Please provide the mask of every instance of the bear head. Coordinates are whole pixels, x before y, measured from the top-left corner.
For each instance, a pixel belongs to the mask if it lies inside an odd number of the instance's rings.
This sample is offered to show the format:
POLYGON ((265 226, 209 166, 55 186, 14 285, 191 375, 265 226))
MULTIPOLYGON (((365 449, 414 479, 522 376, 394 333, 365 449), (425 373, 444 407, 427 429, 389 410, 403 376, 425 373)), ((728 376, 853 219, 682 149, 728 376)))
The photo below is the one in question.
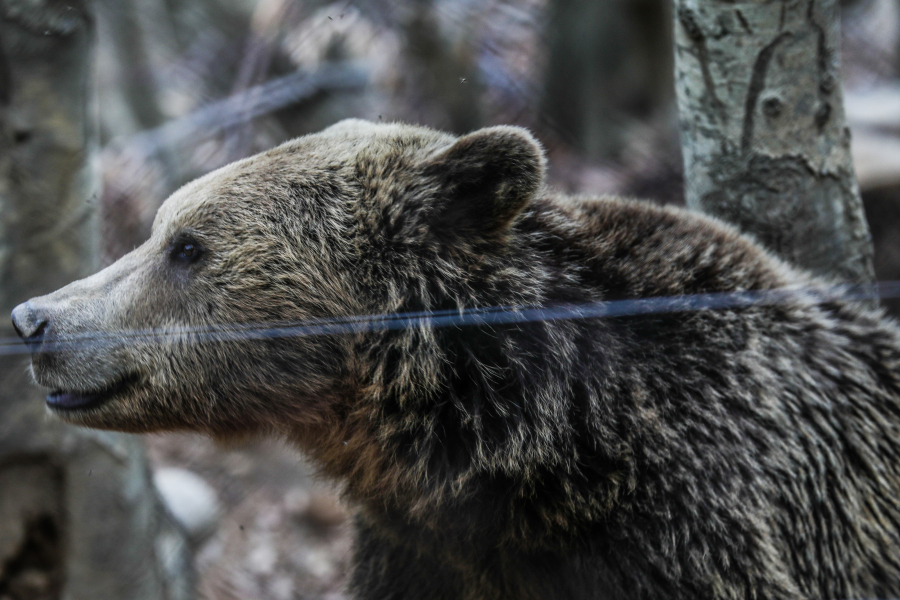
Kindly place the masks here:
POLYGON ((175 192, 159 209, 149 240, 99 273, 17 306, 12 315, 16 329, 31 348, 33 380, 50 391, 46 401, 50 412, 73 424, 133 432, 192 430, 223 438, 275 431, 311 431, 348 418, 370 394, 394 384, 416 394, 417 384, 385 381, 400 375, 367 364, 374 342, 366 339, 366 316, 459 307, 476 301, 448 291, 464 285, 482 263, 507 252, 512 223, 541 188, 545 164, 541 148, 526 130, 513 127, 490 127, 458 138, 421 127, 350 120, 212 172, 175 192))

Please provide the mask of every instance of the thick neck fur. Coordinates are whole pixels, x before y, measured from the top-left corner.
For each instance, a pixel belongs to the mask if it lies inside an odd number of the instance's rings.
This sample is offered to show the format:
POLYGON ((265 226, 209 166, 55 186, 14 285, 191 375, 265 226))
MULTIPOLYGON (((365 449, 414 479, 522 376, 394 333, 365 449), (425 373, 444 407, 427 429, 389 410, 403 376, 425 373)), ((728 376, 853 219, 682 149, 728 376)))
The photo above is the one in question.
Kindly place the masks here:
MULTIPOLYGON (((635 456, 635 440, 658 431, 659 412, 652 399, 666 383, 643 371, 644 332, 666 327, 644 321, 586 319, 438 327, 421 326, 366 334, 356 343, 353 391, 329 444, 316 443, 327 472, 346 483, 349 496, 374 510, 396 512, 398 518, 440 529, 492 533, 498 539, 536 540, 575 534, 588 523, 605 520, 635 487, 640 458, 635 456), (444 522, 431 521, 439 513, 444 522)), ((439 246, 381 253, 378 272, 366 278, 392 281, 380 302, 391 312, 445 311, 467 308, 548 306, 614 299, 776 287, 780 284, 766 257, 728 229, 711 222, 698 225, 709 230, 709 244, 701 248, 679 243, 679 220, 660 209, 635 204, 573 201, 570 206, 538 201, 523 213, 505 240, 455 252, 439 246), (737 272, 731 259, 744 245, 756 260, 741 259, 744 271, 737 272), (641 266, 679 277, 644 277, 641 266), (659 247, 659 240, 673 240, 671 248, 659 247)))
MULTIPOLYGON (((367 334, 357 345, 356 397, 348 405, 339 439, 333 437, 329 452, 319 453, 331 473, 346 482, 349 497, 382 510, 389 504, 408 518, 430 527, 453 528, 453 523, 429 521, 435 514, 460 516, 459 530, 492 531, 501 538, 534 539, 576 528, 585 518, 596 519, 616 505, 618 497, 635 484, 628 438, 634 432, 616 406, 609 406, 603 391, 622 386, 614 381, 620 371, 613 359, 618 342, 614 334, 597 321, 552 320, 524 323, 411 328, 367 334), (532 497, 541 497, 543 505, 534 505, 532 497)), ((386 303, 397 313, 496 307, 531 307, 596 301, 577 281, 580 274, 541 248, 555 244, 530 223, 539 217, 530 212, 503 246, 457 256, 410 254, 411 265, 396 261, 394 284, 386 290, 386 303)))

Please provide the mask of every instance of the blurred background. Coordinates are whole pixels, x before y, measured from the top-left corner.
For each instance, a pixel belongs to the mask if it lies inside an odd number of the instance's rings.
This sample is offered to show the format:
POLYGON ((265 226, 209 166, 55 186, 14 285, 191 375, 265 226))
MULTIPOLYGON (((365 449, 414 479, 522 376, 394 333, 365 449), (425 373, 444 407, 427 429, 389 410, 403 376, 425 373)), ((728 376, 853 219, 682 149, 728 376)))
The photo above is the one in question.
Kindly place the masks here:
MULTIPOLYGON (((529 127, 546 146, 551 185, 571 193, 635 195, 661 203, 683 204, 681 159, 672 78, 671 6, 667 0, 347 0, 332 3, 309 0, 100 0, 95 4, 97 45, 94 99, 101 181, 99 196, 103 263, 111 262, 145 240, 158 205, 182 184, 220 166, 349 117, 419 123, 459 134, 501 122, 529 127)), ((212 600, 243 599, 340 598, 351 544, 347 518, 334 489, 319 480, 296 452, 272 442, 222 448, 200 437, 166 435, 145 439, 157 487, 188 531, 200 597, 212 600)), ((847 117, 853 133, 853 154, 875 247, 877 279, 900 280, 900 0, 859 0, 843 3, 843 71, 847 117)), ((0 600, 19 598, 0 582, 0 600)))

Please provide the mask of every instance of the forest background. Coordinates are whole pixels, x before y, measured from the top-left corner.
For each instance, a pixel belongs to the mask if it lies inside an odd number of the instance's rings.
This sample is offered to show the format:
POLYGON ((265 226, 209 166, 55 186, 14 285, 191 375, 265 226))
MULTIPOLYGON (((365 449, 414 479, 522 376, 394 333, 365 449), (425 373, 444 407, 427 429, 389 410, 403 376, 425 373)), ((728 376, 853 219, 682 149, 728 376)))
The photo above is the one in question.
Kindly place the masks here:
MULTIPOLYGON (((0 165, 8 182, 21 175, 7 163, 48 156, 32 112, 16 109, 16 102, 38 108, 55 98, 48 111, 70 124, 71 153, 57 152, 44 168, 55 173, 75 173, 68 223, 84 223, 79 240, 48 243, 40 205, 27 217, 6 208, 0 220, 0 242, 39 240, 58 255, 90 257, 51 278, 38 260, 16 268, 30 273, 28 282, 0 290, 5 306, 51 290, 82 269, 107 264, 144 241, 160 203, 179 186, 211 170, 348 117, 417 123, 460 134, 488 125, 504 123, 528 126, 544 144, 549 158, 549 184, 568 193, 633 195, 663 204, 684 205, 684 172, 674 77, 673 7, 667 0, 343 0, 333 3, 311 0, 107 0, 68 2, 0 1, 0 46, 8 58, 28 36, 47 37, 23 62, 0 61, 0 165), (49 10, 46 20, 22 16, 39 5, 49 10), (16 33, 25 20, 30 34, 16 33)), ((41 408, 34 391, 0 426, 0 518, 0 531, 0 600, 71 598, 175 598, 240 599, 340 598, 351 545, 347 516, 333 488, 319 480, 297 452, 270 441, 222 448, 201 437, 176 435, 72 438, 61 426, 26 440, 13 430, 41 408), (94 484, 95 449, 126 474, 108 478, 106 487, 122 487, 108 513, 140 506, 140 524, 80 531, 77 519, 103 491, 94 484), (71 558, 83 538, 96 556, 90 559, 71 558), (110 582, 101 584, 92 573, 106 563, 110 582), (83 457, 62 466, 57 455, 83 457), (158 521, 145 541, 141 527, 158 521), (155 500, 145 506, 134 498, 147 496, 155 500), (80 575, 93 586, 75 585, 80 575)), ((855 169, 873 241, 876 280, 900 280, 900 0, 858 0, 841 3, 841 74, 855 169)), ((2 358, 0 392, 20 398, 24 356, 2 358)), ((900 302, 886 297, 883 304, 900 316, 900 302)))

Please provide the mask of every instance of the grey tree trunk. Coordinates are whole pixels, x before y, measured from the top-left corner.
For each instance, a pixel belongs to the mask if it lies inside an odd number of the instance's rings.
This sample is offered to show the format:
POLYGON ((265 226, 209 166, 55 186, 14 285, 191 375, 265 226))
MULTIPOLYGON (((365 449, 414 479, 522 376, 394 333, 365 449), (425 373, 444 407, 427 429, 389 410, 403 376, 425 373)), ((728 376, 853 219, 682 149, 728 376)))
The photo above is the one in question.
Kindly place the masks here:
MULTIPOLYGON (((8 317, 0 319, 0 588, 0 598, 14 600, 187 599, 193 595, 187 549, 183 537, 165 515, 151 480, 141 444, 134 437, 75 429, 46 418, 42 394, 26 375, 27 358, 11 340, 13 333, 8 317)), ((98 262, 97 178, 92 167, 95 139, 90 107, 94 28, 92 5, 84 0, 0 0, 0 315, 8 315, 14 305, 34 295, 43 294, 95 270, 98 262)))
POLYGON ((547 38, 549 54, 542 99, 542 110, 561 139, 586 156, 596 159, 609 159, 622 149, 623 135, 630 121, 642 120, 652 113, 670 105, 672 84, 671 45, 671 20, 668 0, 553 0, 547 7, 547 38))
POLYGON ((462 134, 475 130, 483 124, 483 116, 480 111, 479 97, 483 87, 475 67, 475 57, 465 44, 455 45, 443 35, 436 16, 437 4, 434 0, 416 0, 403 5, 402 28, 407 62, 403 65, 408 82, 422 99, 422 106, 434 106, 442 109, 437 113, 419 115, 439 128, 462 134))
POLYGON ((850 134, 845 122, 839 70, 839 2, 835 0, 675 0, 676 90, 680 113, 688 206, 715 215, 740 227, 784 259, 819 274, 856 284, 874 280, 871 242, 850 155, 850 134))

